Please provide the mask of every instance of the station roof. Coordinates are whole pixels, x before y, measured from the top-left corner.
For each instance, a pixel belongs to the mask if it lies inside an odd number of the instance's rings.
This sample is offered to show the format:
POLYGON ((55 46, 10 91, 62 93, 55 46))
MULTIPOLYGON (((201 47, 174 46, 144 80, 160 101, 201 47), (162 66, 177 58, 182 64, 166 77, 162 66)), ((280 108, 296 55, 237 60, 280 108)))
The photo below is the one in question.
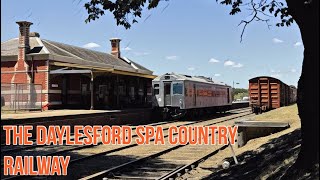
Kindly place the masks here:
MULTIPOLYGON (((30 33, 30 40, 29 38, 30 47, 30 51, 27 55, 27 59, 31 59, 31 57, 42 56, 47 55, 50 63, 59 66, 64 66, 75 67, 83 69, 91 69, 106 70, 111 71, 115 73, 118 72, 127 75, 136 75, 143 76, 148 75, 145 77, 154 78, 154 76, 152 71, 133 61, 129 59, 124 57, 118 58, 110 54, 104 52, 96 51, 84 48, 66 44, 49 40, 43 39, 38 36, 32 36, 30 33)), ((7 41, 1 43, 1 61, 16 61, 18 54, 18 38, 14 38, 7 41)), ((34 60, 41 59, 43 60, 43 58, 34 58, 34 60)))

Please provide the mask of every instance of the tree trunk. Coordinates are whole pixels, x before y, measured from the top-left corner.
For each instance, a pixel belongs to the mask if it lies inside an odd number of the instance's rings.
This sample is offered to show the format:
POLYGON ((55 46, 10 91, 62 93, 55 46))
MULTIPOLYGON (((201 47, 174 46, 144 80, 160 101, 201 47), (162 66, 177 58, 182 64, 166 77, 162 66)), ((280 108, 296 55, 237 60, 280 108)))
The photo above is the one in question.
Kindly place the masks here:
POLYGON ((287 172, 294 175, 294 172, 300 176, 302 172, 310 171, 314 166, 314 164, 319 163, 319 0, 313 0, 306 1, 296 0, 287 0, 288 7, 290 13, 297 23, 300 29, 302 39, 304 46, 304 56, 301 75, 298 84, 297 101, 299 116, 301 120, 301 134, 302 142, 300 152, 298 158, 295 163, 287 172))

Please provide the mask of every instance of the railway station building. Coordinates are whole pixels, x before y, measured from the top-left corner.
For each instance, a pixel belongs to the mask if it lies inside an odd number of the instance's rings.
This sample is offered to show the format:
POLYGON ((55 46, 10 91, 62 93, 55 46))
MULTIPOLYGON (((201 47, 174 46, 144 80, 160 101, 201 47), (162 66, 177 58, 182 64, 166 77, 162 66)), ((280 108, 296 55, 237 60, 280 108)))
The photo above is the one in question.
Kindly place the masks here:
POLYGON ((31 22, 23 21, 19 21, 19 37, 6 41, 1 43, 1 86, 2 106, 7 106, 8 108, 25 109, 41 108, 42 110, 51 109, 73 109, 118 109, 144 107, 150 106, 151 102, 151 81, 155 77, 152 71, 135 62, 128 58, 121 56, 120 45, 120 39, 116 38, 110 39, 112 49, 110 53, 96 51, 40 38, 40 34, 35 32, 30 32, 31 22))

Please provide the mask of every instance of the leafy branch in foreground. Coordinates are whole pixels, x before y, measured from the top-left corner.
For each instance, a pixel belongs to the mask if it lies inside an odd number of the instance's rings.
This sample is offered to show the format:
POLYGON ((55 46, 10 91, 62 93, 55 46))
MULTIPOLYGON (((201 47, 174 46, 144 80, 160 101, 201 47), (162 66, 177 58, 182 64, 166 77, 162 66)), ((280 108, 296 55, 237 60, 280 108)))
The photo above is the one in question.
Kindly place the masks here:
MULTIPOLYGON (((98 19, 105 14, 105 10, 113 13, 115 19, 117 24, 123 26, 127 29, 131 28, 132 24, 137 23, 139 18, 141 18, 142 12, 144 8, 149 10, 158 6, 161 1, 170 1, 168 0, 117 0, 113 1, 109 0, 91 0, 84 5, 88 13, 88 16, 85 21, 87 23, 94 20, 98 19)), ((289 14, 288 7, 284 3, 274 0, 249 0, 245 3, 241 0, 215 0, 220 4, 231 7, 229 15, 234 15, 241 12, 245 8, 250 12, 248 20, 242 20, 239 25, 244 25, 241 34, 241 42, 247 25, 254 21, 260 21, 266 23, 268 28, 270 27, 269 21, 271 17, 279 17, 281 21, 275 24, 279 27, 290 26, 293 22, 293 18, 289 14)))

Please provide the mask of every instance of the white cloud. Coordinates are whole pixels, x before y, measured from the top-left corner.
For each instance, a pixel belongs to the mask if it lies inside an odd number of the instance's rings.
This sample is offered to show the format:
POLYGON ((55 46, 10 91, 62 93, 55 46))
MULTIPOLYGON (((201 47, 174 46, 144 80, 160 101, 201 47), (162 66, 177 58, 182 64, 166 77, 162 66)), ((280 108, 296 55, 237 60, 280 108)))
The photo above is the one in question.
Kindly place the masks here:
POLYGON ((282 77, 282 74, 278 74, 280 73, 276 74, 271 74, 271 77, 280 78, 282 77))
POLYGON ((208 61, 211 63, 219 63, 220 61, 216 59, 212 58, 208 61))
POLYGON ((221 76, 221 74, 214 74, 215 77, 217 77, 221 76))
POLYGON ((236 64, 231 67, 239 68, 243 67, 243 64, 239 63, 236 64))
POLYGON ((296 42, 294 45, 296 47, 304 45, 300 42, 296 42))
POLYGON ((130 51, 133 50, 129 47, 125 47, 127 48, 123 48, 122 50, 126 51, 130 51))
POLYGON ((235 64, 235 62, 228 60, 224 62, 224 66, 234 66, 235 64))
POLYGON ((151 53, 145 52, 134 52, 132 53, 136 56, 142 56, 149 55, 151 53))
POLYGON ((235 61, 228 60, 224 62, 224 66, 230 66, 235 68, 239 68, 243 67, 243 64, 234 62, 235 61))
POLYGON ((189 67, 188 70, 190 71, 194 71, 196 69, 193 67, 189 67))
POLYGON ((293 67, 290 71, 293 73, 297 72, 298 71, 294 68, 293 67))
POLYGON ((169 60, 177 60, 178 58, 179 57, 174 55, 172 56, 166 56, 166 59, 169 60))
POLYGON ((92 42, 88 43, 82 46, 85 48, 92 49, 93 48, 102 47, 100 45, 92 42))
POLYGON ((270 72, 273 73, 280 73, 282 71, 278 70, 271 69, 270 72))
POLYGON ((277 43, 283 43, 284 41, 280 39, 276 38, 274 38, 272 39, 273 43, 279 44, 277 43))

